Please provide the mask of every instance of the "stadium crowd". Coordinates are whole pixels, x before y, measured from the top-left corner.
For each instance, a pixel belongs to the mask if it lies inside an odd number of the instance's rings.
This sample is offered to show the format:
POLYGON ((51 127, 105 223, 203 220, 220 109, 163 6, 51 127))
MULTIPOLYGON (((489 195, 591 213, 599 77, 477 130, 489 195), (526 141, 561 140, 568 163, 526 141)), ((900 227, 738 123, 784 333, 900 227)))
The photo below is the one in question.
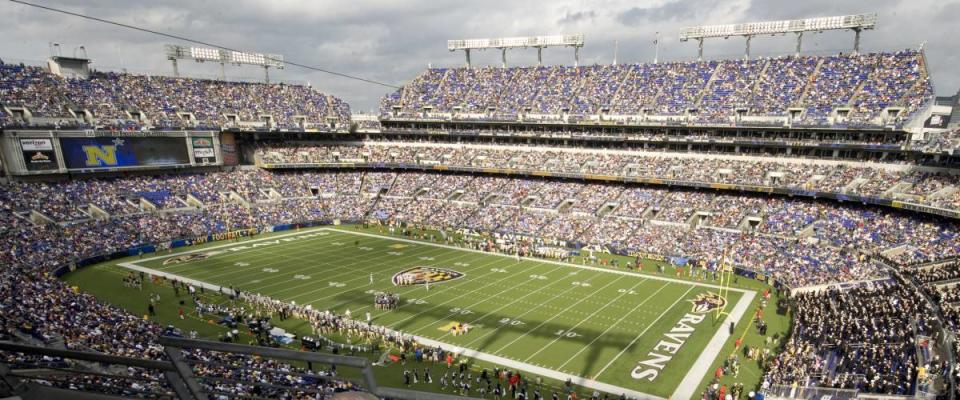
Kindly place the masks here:
MULTIPOLYGON (((216 129, 223 127, 240 127, 263 122, 266 115, 272 117, 272 127, 284 129, 312 128, 320 130, 330 130, 328 118, 335 120, 341 128, 350 124, 350 108, 342 100, 302 85, 251 83, 141 75, 110 72, 94 72, 89 79, 60 77, 38 67, 20 65, 0 64, 0 106, 26 108, 33 118, 53 120, 57 126, 64 127, 74 125, 78 128, 87 128, 95 126, 124 129, 138 129, 144 127, 163 129, 179 128, 216 129), (84 117, 87 111, 95 121, 84 117)), ((1 115, 0 124, 9 127, 26 125, 25 116, 1 115)))
MULTIPOLYGON (((765 380, 773 384, 828 387, 843 389, 857 389, 862 392, 907 395, 914 393, 917 385, 918 363, 917 352, 920 336, 933 334, 933 314, 919 295, 892 280, 841 291, 799 294, 792 298, 796 308, 793 331, 782 353, 771 362, 765 380)), ((949 370, 949 364, 934 358, 928 365, 923 365, 931 375, 937 375, 949 370)))
POLYGON ((542 119, 560 120, 562 114, 569 114, 572 121, 607 112, 614 115, 638 115, 643 112, 661 116, 692 115, 697 122, 732 124, 737 110, 746 110, 748 116, 786 116, 790 108, 804 109, 803 125, 877 125, 875 119, 889 106, 903 107, 900 120, 907 118, 932 96, 932 87, 924 71, 921 52, 905 51, 852 55, 788 57, 692 62, 672 62, 649 64, 493 68, 429 68, 405 87, 381 99, 381 113, 386 116, 419 117, 423 112, 463 114, 469 119, 515 120, 521 114, 542 119), (843 120, 828 121, 831 113, 850 104, 850 111, 843 120))
MULTIPOLYGON (((400 221, 425 226, 533 236, 536 244, 655 254, 709 262, 726 253, 737 263, 793 287, 885 277, 875 260, 879 257, 904 264, 957 256, 959 245, 955 224, 876 208, 848 206, 830 202, 585 183, 464 175, 380 172, 334 172, 276 173, 264 169, 215 173, 80 179, 61 182, 21 182, 0 186, 3 262, 0 296, 3 306, 2 325, 5 335, 25 334, 41 342, 61 341, 71 348, 94 350, 123 355, 163 357, 154 341, 162 328, 72 290, 49 274, 52 269, 89 257, 156 243, 245 228, 259 228, 310 221, 379 220, 388 224, 400 221), (177 201, 154 201, 157 191, 177 201), (90 203, 106 212, 90 212, 90 203)), ((826 297, 802 296, 798 298, 799 331, 767 377, 774 382, 803 382, 887 393, 910 393, 912 346, 906 346, 913 336, 888 313, 908 309, 920 317, 928 314, 916 300, 893 284, 826 297), (866 342, 885 340, 902 345, 879 347, 834 344, 830 338, 845 337, 855 331, 866 342), (828 328, 817 321, 850 321, 828 328), (877 315, 878 320, 859 321, 856 315, 877 315), (830 375, 813 373, 827 367, 830 375), (890 322, 891 330, 876 330, 890 322)), ((209 367, 202 371, 223 379, 204 382, 212 393, 251 393, 258 386, 245 383, 274 379, 254 373, 256 360, 242 359, 228 367, 209 367)), ((365 325, 306 310, 292 310, 313 321, 317 329, 365 330, 365 325)), ((295 387, 316 383, 323 375, 301 370, 286 382, 295 387)), ((948 304, 956 299, 955 291, 939 293, 948 304)), ((321 392, 336 390, 343 383, 333 383, 321 392)), ((135 380, 141 388, 152 383, 135 380)), ((938 275, 936 279, 948 279, 954 275, 938 275)))
POLYGON ((244 171, 75 180, 62 182, 11 183, 1 189, 2 215, 11 234, 22 230, 37 232, 51 239, 36 241, 29 235, 6 235, 15 256, 27 261, 41 250, 50 254, 83 258, 107 251, 239 228, 292 224, 307 221, 359 220, 400 221, 441 228, 467 228, 475 231, 534 236, 546 243, 587 246, 621 252, 642 252, 711 261, 719 254, 732 253, 737 263, 795 286, 869 278, 882 275, 870 260, 878 256, 901 266, 960 256, 959 228, 951 222, 901 214, 884 208, 847 206, 830 202, 754 196, 736 196, 697 191, 682 191, 592 183, 461 175, 435 175, 420 173, 355 172, 339 173, 320 172, 290 173, 256 170, 244 171), (87 234, 95 231, 108 241, 87 234))
POLYGON ((845 162, 816 164, 798 161, 763 161, 741 157, 694 158, 637 152, 576 149, 561 150, 531 147, 462 145, 452 146, 395 142, 366 142, 362 145, 303 143, 290 143, 261 145, 255 152, 257 158, 266 164, 383 163, 418 165, 424 168, 440 165, 474 168, 496 168, 557 173, 590 174, 628 178, 644 178, 665 179, 696 183, 713 183, 737 185, 780 187, 807 192, 834 193, 874 198, 895 199, 947 209, 960 210, 960 183, 957 176, 946 171, 906 168, 896 165, 845 162))
MULTIPOLYGON (((404 88, 381 99, 381 114, 391 115, 396 107, 403 116, 416 116, 426 108, 433 112, 464 112, 477 119, 477 114, 491 114, 482 118, 514 119, 521 113, 539 114, 541 119, 566 112, 573 115, 572 121, 603 112, 619 115, 635 115, 645 111, 653 115, 678 116, 693 111, 697 122, 731 124, 735 110, 746 109, 748 116, 785 116, 789 108, 802 108, 805 113, 800 125, 870 125, 889 105, 904 108, 897 120, 905 120, 932 96, 932 88, 922 68, 921 54, 915 50, 884 53, 819 57, 782 57, 765 59, 569 67, 429 69, 404 88), (831 123, 828 119, 838 107, 851 105, 849 115, 831 123)), ((340 99, 317 92, 308 86, 233 82, 95 71, 89 79, 59 77, 34 66, 0 64, 0 92, 4 106, 26 108, 32 117, 56 120, 56 126, 81 128, 93 126, 132 130, 146 126, 163 129, 187 127, 213 129, 263 122, 263 116, 271 115, 273 127, 285 129, 311 128, 330 129, 327 118, 333 118, 340 128, 350 126, 350 107, 340 99)), ((0 122, 11 127, 25 124, 25 114, 0 113, 0 122)), ((376 120, 358 122, 359 129, 378 129, 376 120)))
MULTIPOLYGON (((937 305, 945 328, 955 336, 960 335, 960 284, 960 262, 955 257, 944 261, 921 265, 911 269, 908 273, 937 305)), ((954 341, 954 355, 960 354, 960 346, 954 341)), ((954 379, 960 379, 960 371, 954 370, 954 379)))
MULTIPOLYGON (((94 351, 113 355, 160 360, 166 359, 163 348, 155 341, 166 330, 150 321, 99 301, 91 295, 74 291, 63 282, 51 276, 51 271, 36 265, 19 263, 5 265, 0 282, 0 306, 4 312, 0 318, 0 330, 5 338, 18 338, 29 343, 65 347, 72 350, 94 351)), ((242 396, 260 396, 276 398, 321 398, 339 391, 354 390, 349 383, 328 379, 329 371, 313 371, 261 358, 241 356, 228 357, 218 353, 190 349, 184 354, 196 373, 205 377, 200 380, 203 390, 215 398, 242 396)), ((123 372, 110 374, 94 369, 89 372, 41 379, 46 384, 78 390, 90 390, 132 397, 152 397, 164 394, 173 395, 162 374, 131 367, 123 372)), ((69 366, 55 358, 44 359, 4 352, 2 357, 5 362, 24 367, 34 367, 51 363, 64 367, 69 366)))

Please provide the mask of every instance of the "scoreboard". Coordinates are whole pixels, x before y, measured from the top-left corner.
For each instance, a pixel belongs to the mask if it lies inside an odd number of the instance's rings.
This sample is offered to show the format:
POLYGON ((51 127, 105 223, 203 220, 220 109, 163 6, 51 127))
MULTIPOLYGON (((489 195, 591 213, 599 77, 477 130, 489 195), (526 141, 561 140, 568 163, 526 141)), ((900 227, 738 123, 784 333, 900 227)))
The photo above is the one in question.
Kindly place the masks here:
POLYGON ((117 171, 139 169, 182 168, 197 166, 222 165, 222 156, 220 150, 219 133, 209 132, 133 132, 129 133, 78 131, 4 131, 2 145, 8 171, 16 175, 47 174, 51 173, 117 171))

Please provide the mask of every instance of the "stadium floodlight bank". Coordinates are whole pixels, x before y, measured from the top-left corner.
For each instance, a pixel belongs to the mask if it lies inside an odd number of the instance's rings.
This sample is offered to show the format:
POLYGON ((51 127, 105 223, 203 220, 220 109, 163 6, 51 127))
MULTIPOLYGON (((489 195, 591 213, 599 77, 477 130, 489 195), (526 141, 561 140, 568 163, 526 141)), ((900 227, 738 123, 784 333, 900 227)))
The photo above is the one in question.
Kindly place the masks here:
POLYGON ((500 49, 502 54, 502 66, 506 68, 506 50, 511 49, 517 49, 536 48, 538 53, 538 65, 542 65, 542 50, 547 47, 574 47, 575 66, 579 61, 579 53, 584 44, 584 34, 575 34, 571 35, 562 35, 496 38, 478 39, 460 39, 447 41, 447 47, 450 52, 461 50, 465 51, 466 67, 471 68, 470 50, 500 49))
POLYGON ((174 75, 179 77, 177 60, 194 60, 198 62, 218 62, 221 67, 221 79, 225 79, 225 64, 246 65, 251 65, 263 67, 265 72, 265 82, 269 83, 269 68, 284 69, 283 55, 260 53, 242 52, 223 49, 184 46, 168 44, 164 46, 167 58, 172 63, 174 75))
POLYGON ((732 36, 746 37, 746 58, 750 57, 750 44, 753 37, 759 35, 772 35, 793 33, 797 34, 796 49, 796 55, 800 55, 803 33, 808 32, 821 33, 828 30, 851 30, 855 32, 854 49, 854 54, 859 53, 860 33, 864 30, 874 29, 877 21, 877 13, 824 17, 790 20, 771 21, 718 25, 708 25, 689 27, 682 29, 680 35, 680 41, 697 40, 699 45, 698 59, 702 61, 703 51, 703 40, 710 38, 722 38, 726 39, 732 36))

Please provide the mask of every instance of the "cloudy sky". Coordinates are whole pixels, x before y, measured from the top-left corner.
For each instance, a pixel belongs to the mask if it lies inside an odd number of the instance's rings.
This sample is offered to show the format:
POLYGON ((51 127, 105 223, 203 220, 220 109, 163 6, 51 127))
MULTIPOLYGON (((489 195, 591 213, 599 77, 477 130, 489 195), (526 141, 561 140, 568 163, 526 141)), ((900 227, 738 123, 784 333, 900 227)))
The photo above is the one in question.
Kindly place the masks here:
MULTIPOLYGON (((451 66, 463 64, 463 54, 446 51, 446 39, 499 37, 583 32, 586 44, 581 54, 581 64, 612 63, 616 46, 619 62, 650 62, 654 56, 653 38, 661 32, 660 60, 688 60, 696 57, 695 42, 679 43, 679 30, 685 26, 879 12, 878 30, 863 33, 862 50, 892 50, 924 46, 937 94, 948 95, 960 89, 960 42, 955 34, 960 18, 960 0, 631 0, 561 0, 539 1, 494 0, 474 1, 413 0, 395 1, 358 0, 340 1, 314 0, 182 0, 160 1, 128 0, 35 0, 36 3, 249 51, 278 53, 295 62, 351 74, 394 85, 403 85, 428 66, 451 66)), ((162 47, 172 40, 0 0, 0 57, 6 62, 40 63, 50 55, 50 42, 61 43, 62 55, 72 55, 77 47, 83 45, 96 68, 153 74, 173 74, 162 47)), ((391 89, 290 66, 272 74, 273 78, 309 84, 347 100, 355 111, 374 111, 379 98, 391 89)), ((852 32, 831 32, 804 37, 804 51, 813 54, 849 52, 853 45, 852 32)), ((754 38, 753 55, 764 56, 792 54, 794 44, 793 36, 754 38)), ((743 55, 743 39, 713 40, 706 43, 705 58, 735 58, 743 55)), ((219 66, 182 62, 181 74, 209 78, 219 73, 219 66)), ((572 49, 547 49, 543 60, 549 64, 573 64, 572 49)), ((228 67, 228 78, 261 79, 261 69, 249 67, 228 67)), ((508 52, 510 65, 529 65, 536 62, 536 51, 508 52)), ((474 64, 499 65, 500 52, 473 53, 474 64)))

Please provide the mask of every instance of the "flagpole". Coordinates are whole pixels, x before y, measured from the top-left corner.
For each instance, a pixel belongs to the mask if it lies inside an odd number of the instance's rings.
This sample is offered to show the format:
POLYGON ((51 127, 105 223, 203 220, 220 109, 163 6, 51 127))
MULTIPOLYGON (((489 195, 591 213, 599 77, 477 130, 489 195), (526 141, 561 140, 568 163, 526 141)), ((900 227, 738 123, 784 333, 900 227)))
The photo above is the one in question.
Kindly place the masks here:
POLYGON ((654 64, 658 64, 659 52, 659 31, 657 31, 655 35, 655 42, 654 40, 655 48, 655 55, 654 64))
POLYGON ((613 61, 613 65, 615 66, 617 65, 618 47, 618 40, 615 40, 615 45, 613 61))

